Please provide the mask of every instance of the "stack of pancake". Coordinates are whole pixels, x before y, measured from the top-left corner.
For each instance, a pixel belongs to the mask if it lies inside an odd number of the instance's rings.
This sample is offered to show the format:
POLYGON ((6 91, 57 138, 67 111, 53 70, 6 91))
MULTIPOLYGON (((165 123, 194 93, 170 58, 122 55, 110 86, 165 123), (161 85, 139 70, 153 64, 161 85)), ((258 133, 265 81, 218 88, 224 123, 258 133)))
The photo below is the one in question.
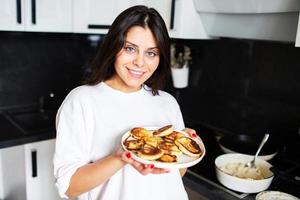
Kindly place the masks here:
POLYGON ((178 161, 178 157, 184 154, 191 157, 200 157, 202 152, 199 145, 192 139, 186 136, 182 133, 174 130, 173 125, 168 125, 163 127, 156 130, 148 130, 141 127, 137 127, 130 130, 130 134, 128 138, 126 138, 123 144, 128 150, 133 152, 142 159, 160 161, 158 162, 174 163, 178 161))

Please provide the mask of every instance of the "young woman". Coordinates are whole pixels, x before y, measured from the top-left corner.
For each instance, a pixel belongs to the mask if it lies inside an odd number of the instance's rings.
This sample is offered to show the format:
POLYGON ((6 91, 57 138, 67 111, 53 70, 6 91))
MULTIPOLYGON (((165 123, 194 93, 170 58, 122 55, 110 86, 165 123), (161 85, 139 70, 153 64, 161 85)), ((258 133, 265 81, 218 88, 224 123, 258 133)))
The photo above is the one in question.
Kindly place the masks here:
POLYGON ((195 131, 191 129, 184 129, 184 124, 179 106, 173 97, 161 89, 170 69, 169 64, 170 51, 168 34, 163 20, 156 10, 142 6, 134 6, 124 11, 116 18, 104 40, 95 59, 93 70, 85 85, 78 87, 71 91, 62 104, 57 115, 57 132, 56 147, 54 159, 54 171, 59 192, 62 197, 71 198, 77 198, 81 200, 155 200, 183 200, 188 199, 181 177, 187 169, 175 170, 161 169, 151 165, 145 165, 134 160, 130 153, 120 150, 120 144, 121 136, 133 127, 150 126, 160 127, 171 124, 177 129, 184 130, 196 137, 195 131))

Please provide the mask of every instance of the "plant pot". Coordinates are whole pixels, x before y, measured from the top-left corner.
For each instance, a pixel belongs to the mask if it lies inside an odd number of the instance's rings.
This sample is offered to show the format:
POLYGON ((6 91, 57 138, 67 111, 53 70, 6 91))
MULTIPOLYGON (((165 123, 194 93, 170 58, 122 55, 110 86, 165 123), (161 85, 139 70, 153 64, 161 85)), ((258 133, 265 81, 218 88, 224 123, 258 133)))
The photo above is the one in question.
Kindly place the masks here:
POLYGON ((171 73, 172 77, 173 85, 175 88, 184 88, 188 86, 189 69, 189 67, 187 66, 182 67, 184 68, 171 68, 171 73))

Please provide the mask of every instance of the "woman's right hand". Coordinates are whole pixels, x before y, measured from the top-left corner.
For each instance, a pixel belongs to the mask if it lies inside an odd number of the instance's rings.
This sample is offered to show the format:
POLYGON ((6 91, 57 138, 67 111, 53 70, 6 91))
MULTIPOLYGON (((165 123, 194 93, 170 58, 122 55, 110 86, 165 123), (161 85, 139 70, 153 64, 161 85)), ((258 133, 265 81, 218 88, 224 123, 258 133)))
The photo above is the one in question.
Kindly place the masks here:
POLYGON ((137 161, 132 158, 132 153, 127 151, 125 151, 121 153, 121 159, 125 162, 129 164, 130 164, 143 175, 146 175, 150 173, 154 174, 158 174, 167 173, 170 171, 168 169, 158 168, 156 168, 154 164, 148 164, 148 165, 141 163, 137 161))

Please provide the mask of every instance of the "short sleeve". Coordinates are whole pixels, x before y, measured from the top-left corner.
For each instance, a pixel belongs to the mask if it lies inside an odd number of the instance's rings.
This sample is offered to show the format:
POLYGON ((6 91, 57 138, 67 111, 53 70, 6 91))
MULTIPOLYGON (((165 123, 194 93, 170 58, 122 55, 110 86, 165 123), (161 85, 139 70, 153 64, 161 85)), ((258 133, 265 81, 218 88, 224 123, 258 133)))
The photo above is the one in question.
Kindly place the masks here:
POLYGON ((56 179, 56 185, 58 189, 59 193, 61 197, 68 198, 65 194, 69 186, 71 177, 79 167, 83 166, 89 162, 87 147, 87 134, 85 120, 85 113, 81 102, 73 95, 69 95, 64 101, 57 113, 56 122, 56 127, 57 133, 55 150, 53 162, 54 166, 54 175, 56 179))

